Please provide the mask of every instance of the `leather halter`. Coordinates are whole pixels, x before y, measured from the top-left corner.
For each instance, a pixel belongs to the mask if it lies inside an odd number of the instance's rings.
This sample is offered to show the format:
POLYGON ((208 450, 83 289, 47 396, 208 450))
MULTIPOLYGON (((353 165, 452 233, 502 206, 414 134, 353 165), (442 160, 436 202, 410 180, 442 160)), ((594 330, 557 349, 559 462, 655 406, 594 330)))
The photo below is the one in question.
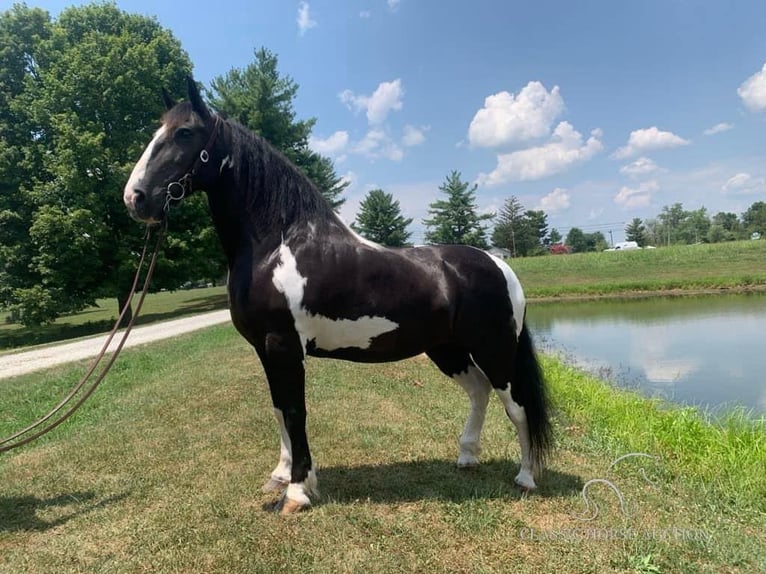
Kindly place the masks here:
POLYGON ((201 166, 208 163, 212 149, 215 144, 221 122, 220 116, 216 114, 214 127, 206 146, 200 151, 191 168, 188 172, 177 181, 169 183, 166 189, 166 197, 164 209, 165 215, 169 210, 171 202, 180 202, 188 194, 192 192, 192 180, 201 166))

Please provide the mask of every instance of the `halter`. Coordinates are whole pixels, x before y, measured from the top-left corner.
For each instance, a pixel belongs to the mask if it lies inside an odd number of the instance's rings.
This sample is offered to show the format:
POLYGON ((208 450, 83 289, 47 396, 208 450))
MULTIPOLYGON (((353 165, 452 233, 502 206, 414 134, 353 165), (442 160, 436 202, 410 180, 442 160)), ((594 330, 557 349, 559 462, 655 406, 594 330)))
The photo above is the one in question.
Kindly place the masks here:
POLYGON ((166 189, 166 197, 163 211, 166 215, 170 208, 172 202, 180 202, 188 194, 192 192, 192 180, 201 166, 208 163, 210 158, 210 154, 216 141, 218 133, 218 129, 221 122, 220 116, 216 114, 214 127, 206 146, 202 149, 192 165, 191 169, 177 181, 169 183, 166 189))

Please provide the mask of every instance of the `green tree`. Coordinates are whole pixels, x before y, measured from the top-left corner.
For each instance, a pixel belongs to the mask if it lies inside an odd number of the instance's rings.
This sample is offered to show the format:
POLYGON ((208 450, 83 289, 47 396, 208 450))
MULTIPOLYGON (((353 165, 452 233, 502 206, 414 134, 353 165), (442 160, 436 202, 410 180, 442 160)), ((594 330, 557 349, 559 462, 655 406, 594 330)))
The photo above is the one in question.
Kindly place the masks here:
POLYGON ((484 249, 488 247, 486 236, 486 228, 482 226, 481 222, 493 218, 492 214, 478 215, 475 197, 477 185, 469 187, 469 183, 462 181, 460 171, 453 170, 438 190, 447 195, 447 200, 438 200, 430 204, 429 214, 432 218, 423 220, 424 225, 429 229, 424 236, 427 242, 435 244, 464 244, 484 249))
POLYGON ((566 238, 566 245, 570 248, 572 253, 578 253, 598 251, 602 251, 607 248, 608 244, 602 232, 586 233, 580 229, 575 227, 570 229, 566 238))
POLYGON ((634 241, 641 247, 647 246, 647 231, 643 221, 639 218, 633 218, 629 224, 625 227, 625 237, 627 241, 634 241))
POLYGON ((551 245, 557 244, 562 242, 563 238, 561 234, 556 228, 552 228, 548 236, 548 244, 551 245))
POLYGON ((500 248, 508 249, 511 253, 512 257, 517 257, 519 254, 517 250, 517 235, 520 239, 522 234, 524 207, 514 195, 506 199, 497 217, 497 221, 492 234, 492 244, 500 248))
POLYGON ((511 252, 513 257, 522 256, 538 255, 544 251, 548 233, 547 222, 547 216, 543 211, 525 210, 520 202, 515 196, 511 196, 505 202, 498 216, 497 222, 492 234, 492 241, 493 245, 507 249, 511 252))
MULTIPOLYGON (((106 295, 123 299, 132 279, 143 230, 127 217, 120 192, 136 160, 147 143, 162 109, 158 88, 167 86, 179 93, 192 66, 177 40, 152 18, 124 13, 111 4, 96 4, 65 9, 54 22, 44 11, 18 6, 0 16, 0 75, 13 81, 0 87, 16 127, 2 133, 2 146, 18 161, 0 162, 0 181, 4 182, 1 219, 11 224, 3 243, 1 305, 20 310, 25 323, 35 324, 52 320, 60 314, 76 311, 106 295)), ((219 276, 223 260, 211 254, 217 251, 212 236, 203 233, 209 223, 202 198, 192 198, 184 210, 184 226, 172 232, 163 251, 163 263, 155 276, 154 287, 175 287, 189 278, 219 276)))
POLYGON ((761 234, 761 236, 766 236, 766 202, 761 201, 757 201, 750 206, 742 215, 742 224, 748 236, 753 233, 756 232, 761 234))
POLYGON ((341 196, 348 183, 336 175, 331 160, 311 151, 308 145, 308 140, 317 119, 298 120, 292 105, 300 86, 289 76, 281 75, 278 69, 278 56, 264 47, 254 51, 254 61, 242 69, 232 69, 226 74, 212 79, 209 101, 214 108, 247 127, 271 143, 307 174, 335 210, 345 201, 341 196))
POLYGON ((547 247, 546 243, 548 234, 548 229, 547 216, 543 210, 527 210, 525 213, 525 219, 527 230, 527 236, 528 246, 527 255, 538 255, 544 252, 547 247))
POLYGON ((401 211, 399 202, 393 198, 392 194, 385 193, 382 189, 375 189, 370 191, 361 203, 353 228, 364 237, 379 244, 391 247, 401 247, 407 245, 411 233, 406 229, 412 222, 412 218, 404 218, 401 211))
POLYGON ((677 236, 680 241, 687 244, 694 244, 699 243, 706 239, 711 223, 705 207, 704 206, 697 210, 684 212, 684 215, 679 227, 677 236))

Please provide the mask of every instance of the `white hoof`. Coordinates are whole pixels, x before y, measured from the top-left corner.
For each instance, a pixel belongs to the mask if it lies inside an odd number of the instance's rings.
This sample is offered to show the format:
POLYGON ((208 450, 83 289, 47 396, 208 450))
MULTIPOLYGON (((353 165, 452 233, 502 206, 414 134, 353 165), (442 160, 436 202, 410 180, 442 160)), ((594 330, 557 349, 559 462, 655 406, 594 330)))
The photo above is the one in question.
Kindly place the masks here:
POLYGON ((523 489, 528 491, 536 489, 536 484, 533 477, 532 473, 526 470, 522 469, 515 478, 514 480, 517 485, 523 489))
POLYGON ((480 463, 477 457, 473 455, 465 454, 460 454, 460 455, 457 461, 457 467, 460 469, 473 469, 478 467, 480 463))

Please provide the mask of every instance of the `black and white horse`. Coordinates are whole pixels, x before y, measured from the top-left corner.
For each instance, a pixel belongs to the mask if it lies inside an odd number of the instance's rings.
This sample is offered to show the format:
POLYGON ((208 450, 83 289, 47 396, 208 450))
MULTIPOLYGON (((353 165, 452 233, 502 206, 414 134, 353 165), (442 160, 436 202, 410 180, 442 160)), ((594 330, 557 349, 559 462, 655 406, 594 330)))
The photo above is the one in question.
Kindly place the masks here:
POLYGON ((453 378, 468 394, 471 410, 459 441, 458 467, 473 467, 479 463, 480 437, 491 390, 498 396, 518 433, 521 450, 520 470, 514 481, 524 489, 535 489, 534 474, 541 469, 550 440, 549 409, 543 380, 525 322, 525 296, 517 277, 506 263, 476 248, 452 245, 389 249, 359 237, 335 214, 312 183, 277 150, 242 126, 212 113, 202 100, 195 83, 189 79, 188 102, 175 104, 166 97, 167 110, 156 133, 137 163, 124 190, 124 202, 133 218, 150 224, 162 221, 169 206, 193 191, 204 190, 229 265, 228 289, 232 319, 236 328, 256 350, 266 373, 281 437, 281 457, 263 490, 285 489, 281 511, 288 513, 307 507, 316 488, 316 478, 307 440, 304 360, 307 355, 363 362, 388 362, 426 353, 442 372, 453 378))

